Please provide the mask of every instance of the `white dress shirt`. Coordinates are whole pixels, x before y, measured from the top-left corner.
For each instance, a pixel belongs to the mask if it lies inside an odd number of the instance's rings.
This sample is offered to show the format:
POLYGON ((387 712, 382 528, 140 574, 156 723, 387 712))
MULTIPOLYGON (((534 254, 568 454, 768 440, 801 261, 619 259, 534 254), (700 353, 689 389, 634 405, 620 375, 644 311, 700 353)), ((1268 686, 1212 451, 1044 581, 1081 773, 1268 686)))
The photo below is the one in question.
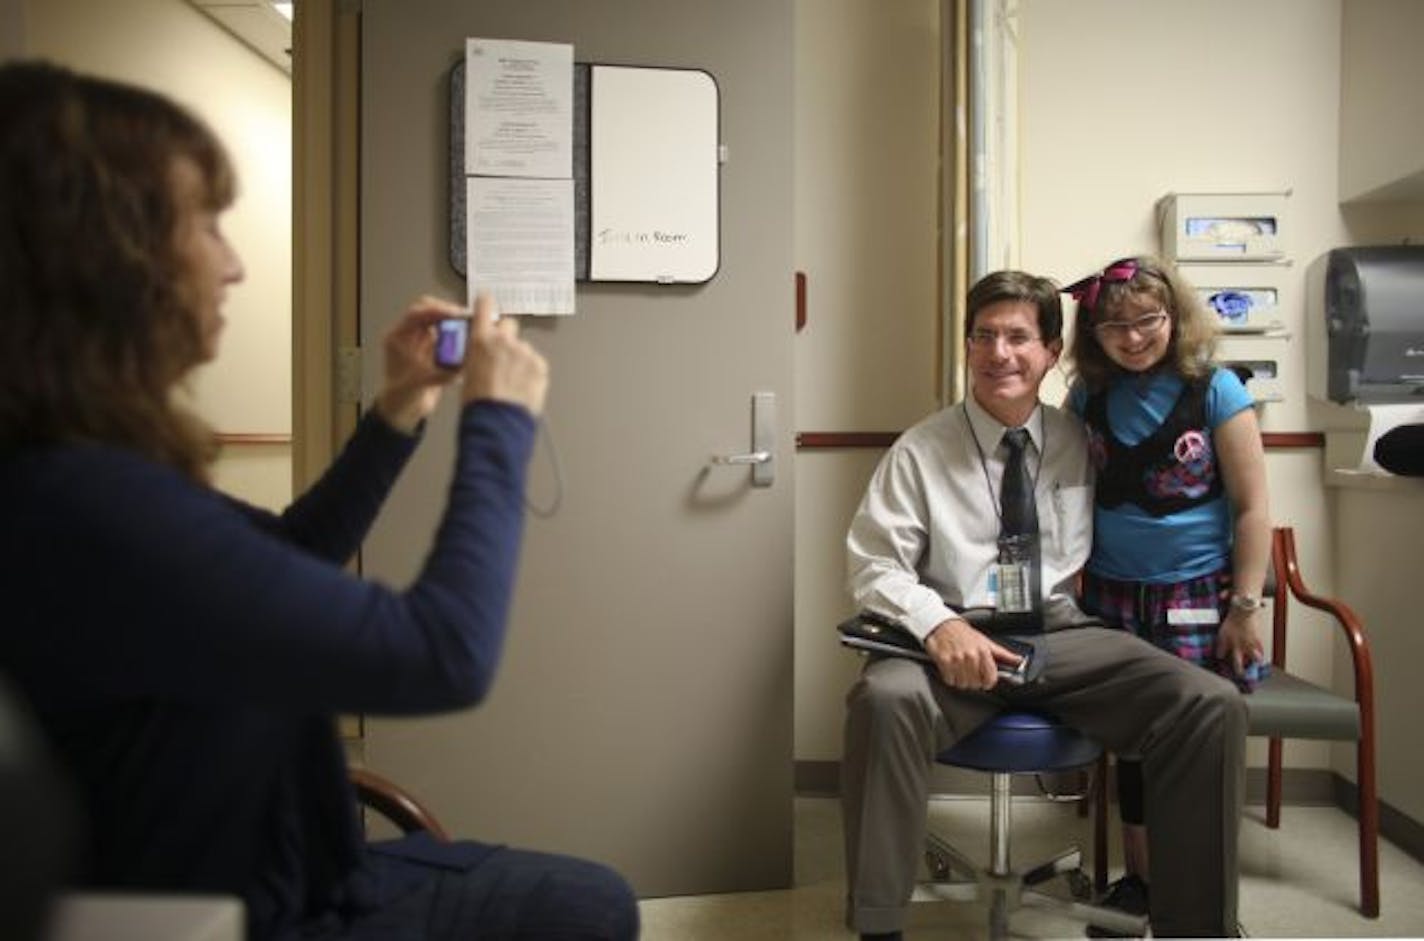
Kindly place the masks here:
MULTIPOLYGON (((937 626, 964 608, 990 606, 989 575, 998 560, 999 491, 1006 451, 1002 438, 1006 429, 970 397, 923 420, 902 434, 878 464, 847 535, 849 587, 859 608, 878 612, 905 625, 922 641, 937 626)), ((1033 442, 1026 455, 1034 482, 1040 529, 1045 621, 1051 627, 1077 613, 1072 598, 1075 577, 1088 558, 1092 539, 1092 477, 1084 432, 1076 417, 1054 407, 1039 404, 1025 425, 1033 442)))

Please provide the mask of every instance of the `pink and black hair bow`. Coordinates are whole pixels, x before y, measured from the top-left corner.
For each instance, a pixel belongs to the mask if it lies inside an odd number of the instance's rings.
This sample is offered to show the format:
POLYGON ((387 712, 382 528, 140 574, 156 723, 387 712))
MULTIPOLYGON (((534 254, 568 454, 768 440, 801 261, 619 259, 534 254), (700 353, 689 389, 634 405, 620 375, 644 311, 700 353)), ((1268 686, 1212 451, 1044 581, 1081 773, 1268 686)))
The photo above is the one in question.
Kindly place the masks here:
POLYGON ((1113 262, 1101 271, 1080 280, 1064 288, 1063 292, 1073 297, 1083 309, 1093 312, 1096 308, 1103 283, 1118 283, 1130 281, 1138 272, 1138 265, 1135 259, 1125 258, 1113 262))

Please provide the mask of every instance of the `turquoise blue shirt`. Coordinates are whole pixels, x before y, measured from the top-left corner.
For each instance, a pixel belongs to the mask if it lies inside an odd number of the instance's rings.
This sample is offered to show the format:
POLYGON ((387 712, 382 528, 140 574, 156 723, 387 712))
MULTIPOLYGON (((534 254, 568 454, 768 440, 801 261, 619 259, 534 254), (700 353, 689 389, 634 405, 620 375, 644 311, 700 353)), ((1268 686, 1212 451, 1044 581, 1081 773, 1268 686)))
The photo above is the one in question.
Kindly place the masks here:
MULTIPOLYGON (((1180 582, 1212 573, 1229 564, 1233 537, 1233 520, 1229 500, 1226 496, 1165 517, 1153 517, 1129 502, 1112 508, 1094 507, 1094 545, 1086 568, 1093 574, 1112 579, 1160 584, 1180 582)), ((1172 373, 1155 373, 1146 377, 1124 376, 1113 379, 1107 394, 1107 415, 1114 433, 1124 443, 1132 446, 1152 434, 1170 414, 1182 390, 1184 380, 1172 373)), ((1217 368, 1212 377, 1205 400, 1207 426, 1211 431, 1253 403, 1240 378, 1228 369, 1217 368)), ((1082 418, 1088 395, 1082 382, 1075 382, 1069 393, 1067 407, 1082 418)))

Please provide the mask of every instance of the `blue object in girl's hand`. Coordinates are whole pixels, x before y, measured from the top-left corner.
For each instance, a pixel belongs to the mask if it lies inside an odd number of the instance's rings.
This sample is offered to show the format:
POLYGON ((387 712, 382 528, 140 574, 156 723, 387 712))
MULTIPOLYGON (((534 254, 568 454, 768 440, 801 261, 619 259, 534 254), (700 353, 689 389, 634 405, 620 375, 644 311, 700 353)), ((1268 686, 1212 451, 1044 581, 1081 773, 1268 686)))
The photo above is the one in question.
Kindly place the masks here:
POLYGON ((1220 671, 1222 675, 1236 683, 1243 693, 1250 693, 1264 681, 1270 674, 1271 664, 1263 660, 1253 660, 1248 662, 1240 673, 1235 673, 1232 669, 1229 661, 1222 661, 1220 671))

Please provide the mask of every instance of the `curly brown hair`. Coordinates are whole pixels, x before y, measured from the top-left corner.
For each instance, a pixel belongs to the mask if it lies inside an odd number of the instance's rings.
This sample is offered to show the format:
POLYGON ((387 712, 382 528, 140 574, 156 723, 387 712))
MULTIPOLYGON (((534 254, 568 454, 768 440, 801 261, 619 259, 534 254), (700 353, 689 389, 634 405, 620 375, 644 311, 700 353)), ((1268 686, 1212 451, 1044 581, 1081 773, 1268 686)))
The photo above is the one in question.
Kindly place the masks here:
POLYGON ((1217 320, 1206 307, 1193 287, 1170 265, 1157 257, 1144 255, 1120 259, 1109 264, 1100 272, 1064 289, 1079 298, 1069 354, 1073 370, 1092 392, 1100 391, 1120 369, 1109 357, 1099 342, 1094 326, 1106 320, 1120 319, 1121 310, 1130 299, 1149 298, 1169 316, 1172 330, 1163 364, 1184 378, 1200 377, 1209 373, 1219 330, 1217 320))
POLYGON ((88 76, 38 61, 0 65, 0 454, 47 445, 85 441, 127 447, 202 481, 217 450, 214 435, 202 421, 174 401, 175 393, 204 355, 198 316, 182 292, 186 271, 176 249, 177 203, 173 175, 176 160, 188 159, 201 171, 208 208, 219 210, 233 202, 235 182, 230 160, 212 132, 192 114, 162 96, 134 86, 88 76))

